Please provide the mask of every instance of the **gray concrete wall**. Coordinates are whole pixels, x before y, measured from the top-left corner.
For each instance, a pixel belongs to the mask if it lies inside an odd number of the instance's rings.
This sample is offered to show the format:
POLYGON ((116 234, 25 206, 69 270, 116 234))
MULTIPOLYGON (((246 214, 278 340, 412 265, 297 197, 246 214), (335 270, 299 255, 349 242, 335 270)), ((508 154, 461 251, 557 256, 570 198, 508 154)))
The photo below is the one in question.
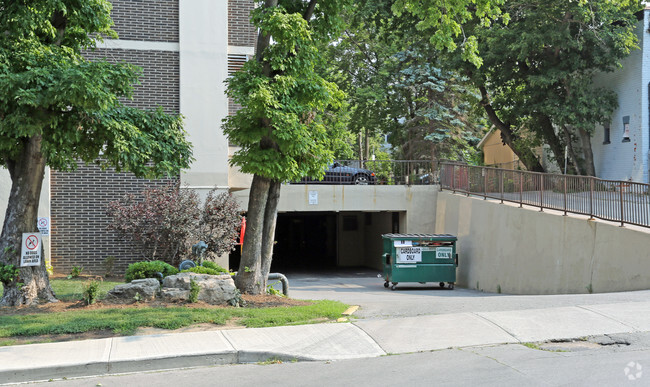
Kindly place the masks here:
MULTIPOLYGON (((321 185, 313 184, 311 185, 282 185, 280 194, 279 211, 284 213, 299 212, 337 212, 337 236, 338 266, 345 267, 363 266, 381 270, 381 262, 382 246, 381 235, 392 231, 392 219, 394 211, 399 214, 399 232, 422 233, 431 233, 435 227, 437 187, 427 186, 367 186, 321 185), (344 220, 347 216, 356 220, 356 230, 344 230, 344 220), (312 200, 310 205, 310 193, 312 200)), ((249 190, 232 192, 243 210, 247 209, 249 190)))
MULTIPOLYGON (((427 186, 372 186, 338 185, 297 184, 293 185, 282 185, 278 212, 342 212, 346 211, 363 212, 406 212, 405 218, 400 219, 400 231, 415 233, 431 232, 435 226, 436 210, 437 187, 427 186), (309 200, 310 192, 317 203, 311 205, 309 200)), ((242 209, 247 209, 249 189, 233 192, 233 196, 237 199, 242 209)))
POLYGON ((598 221, 588 221, 586 217, 564 216, 559 213, 541 212, 533 208, 525 208, 453 194, 441 191, 438 195, 438 205, 435 232, 458 235, 459 266, 457 273, 457 282, 461 286, 495 292, 500 288, 503 293, 522 294, 549 294, 576 293, 624 291, 650 288, 650 231, 630 226, 623 228, 616 225, 598 221))

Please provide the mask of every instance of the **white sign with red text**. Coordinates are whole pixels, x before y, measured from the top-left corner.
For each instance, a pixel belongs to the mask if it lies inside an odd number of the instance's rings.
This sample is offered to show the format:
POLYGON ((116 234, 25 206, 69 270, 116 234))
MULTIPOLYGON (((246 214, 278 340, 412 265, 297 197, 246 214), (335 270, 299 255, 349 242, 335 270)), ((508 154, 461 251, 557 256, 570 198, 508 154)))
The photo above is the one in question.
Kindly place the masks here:
POLYGON ((39 266, 41 263, 41 244, 42 240, 41 233, 23 233, 21 253, 21 260, 20 267, 31 266, 39 266))

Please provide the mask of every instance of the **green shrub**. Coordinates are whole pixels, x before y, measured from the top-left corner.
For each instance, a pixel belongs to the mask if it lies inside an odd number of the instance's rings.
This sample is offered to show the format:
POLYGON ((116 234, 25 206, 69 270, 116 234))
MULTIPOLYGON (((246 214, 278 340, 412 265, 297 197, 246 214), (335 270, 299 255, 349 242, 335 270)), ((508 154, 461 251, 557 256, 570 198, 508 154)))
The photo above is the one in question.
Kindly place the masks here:
POLYGON ((90 305, 95 303, 98 298, 100 289, 100 283, 95 280, 91 280, 83 283, 83 299, 86 303, 86 305, 90 305))
POLYGON ((171 275, 177 274, 178 270, 174 267, 162 261, 143 261, 141 262, 137 262, 129 265, 125 273, 125 282, 130 282, 136 279, 153 278, 159 279, 157 272, 162 273, 163 277, 171 275))
POLYGON ((202 266, 206 268, 212 269, 222 273, 228 273, 228 270, 227 270, 215 263, 211 261, 203 261, 202 266))
POLYGON ((203 266, 198 266, 188 269, 181 271, 183 272, 191 272, 199 274, 219 275, 222 274, 227 273, 227 271, 220 271, 210 268, 203 266))
POLYGON ((190 283, 190 287, 189 302, 194 303, 198 302, 198 296, 200 289, 200 288, 197 282, 193 279, 191 279, 190 283))
POLYGON ((83 270, 83 267, 81 267, 73 266, 71 272, 67 277, 67 279, 69 279, 78 278, 83 270))

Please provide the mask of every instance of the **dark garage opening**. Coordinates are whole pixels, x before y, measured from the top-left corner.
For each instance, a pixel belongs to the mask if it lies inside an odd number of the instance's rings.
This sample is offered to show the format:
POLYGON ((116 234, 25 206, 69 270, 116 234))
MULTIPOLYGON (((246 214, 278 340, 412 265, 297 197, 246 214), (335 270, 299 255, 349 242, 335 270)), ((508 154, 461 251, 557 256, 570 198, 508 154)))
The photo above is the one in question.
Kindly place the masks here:
MULTIPOLYGON (((340 267, 367 267, 380 269, 382 245, 381 233, 399 232, 399 213, 387 212, 289 212, 278 214, 271 272, 318 271, 323 271, 340 267)), ((229 264, 231 269, 238 270, 240 261, 240 247, 230 254, 229 264)))
POLYGON ((337 267, 337 246, 336 213, 280 213, 277 220, 276 233, 276 244, 274 248, 274 255, 272 263, 272 271, 278 271, 312 269, 324 269, 337 267))

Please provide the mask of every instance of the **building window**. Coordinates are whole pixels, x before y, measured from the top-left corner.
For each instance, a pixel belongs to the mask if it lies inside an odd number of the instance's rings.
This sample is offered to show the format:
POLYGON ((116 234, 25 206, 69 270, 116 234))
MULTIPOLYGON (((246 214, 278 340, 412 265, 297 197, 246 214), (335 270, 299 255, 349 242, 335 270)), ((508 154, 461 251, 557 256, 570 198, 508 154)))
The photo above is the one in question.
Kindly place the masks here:
POLYGON ((603 144, 609 144, 610 142, 610 124, 608 123, 604 125, 604 139, 603 144))
POLYGON ((622 142, 629 142, 630 140, 630 117, 628 116, 624 116, 623 119, 623 138, 622 142))

